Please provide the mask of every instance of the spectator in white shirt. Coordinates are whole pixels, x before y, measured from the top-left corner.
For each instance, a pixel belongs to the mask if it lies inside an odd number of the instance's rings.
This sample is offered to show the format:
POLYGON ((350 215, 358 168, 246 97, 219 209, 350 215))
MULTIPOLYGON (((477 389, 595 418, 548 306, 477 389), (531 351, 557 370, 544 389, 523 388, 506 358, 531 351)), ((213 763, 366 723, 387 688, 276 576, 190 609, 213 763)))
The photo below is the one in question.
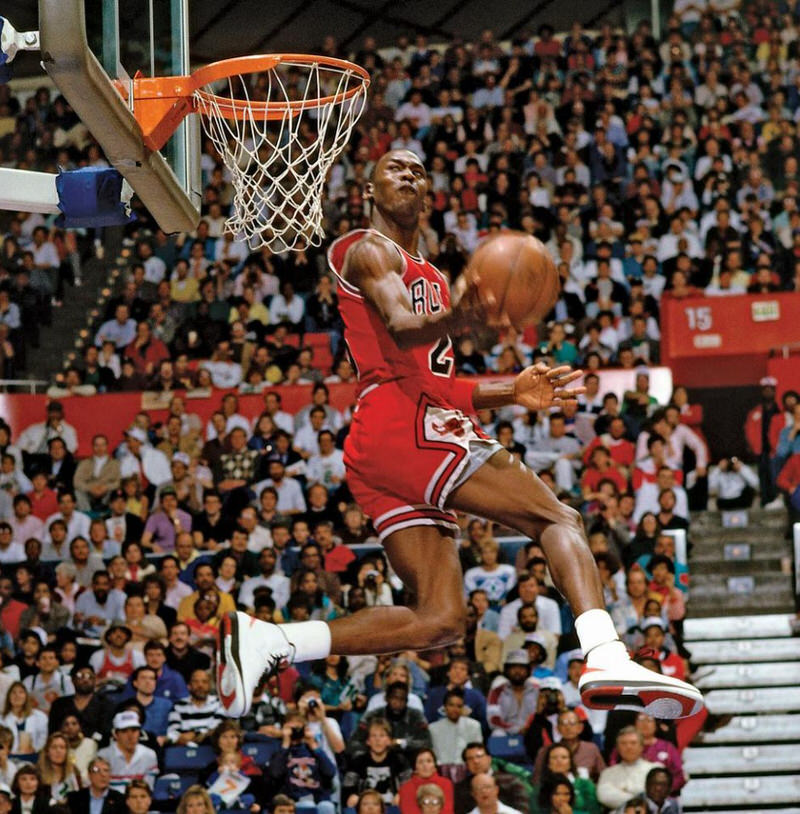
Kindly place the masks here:
POLYGON ((25 428, 19 437, 17 444, 19 449, 30 454, 47 454, 49 441, 53 438, 60 437, 63 441, 68 451, 74 454, 78 446, 76 429, 64 420, 64 410, 60 401, 50 401, 46 407, 47 417, 45 422, 33 424, 25 428))
POLYGON ((303 299, 295 294, 293 284, 287 280, 281 287, 281 293, 274 296, 270 304, 270 324, 275 325, 282 323, 288 323, 299 329, 302 325, 305 313, 305 304, 303 299))
POLYGON ((177 610, 182 599, 189 595, 193 592, 191 587, 179 579, 180 573, 180 568, 177 559, 171 555, 166 555, 161 562, 160 576, 163 578, 166 590, 164 604, 177 610))
POLYGON ((493 774, 484 773, 474 775, 470 782, 471 793, 477 804, 468 814, 522 814, 519 811, 499 801, 499 788, 493 774))
POLYGON ((12 534, 14 541, 23 544, 31 537, 42 541, 44 533, 44 523, 32 514, 32 505, 30 500, 24 493, 13 497, 13 514, 8 521, 12 529, 12 534))
MULTIPOLYGON (((236 427, 242 428, 249 439, 251 433, 250 424, 247 418, 238 412, 239 405, 237 395, 230 393, 223 396, 221 407, 221 412, 225 419, 225 436, 229 435, 232 430, 236 427)), ((218 433, 214 426, 213 421, 210 420, 206 426, 206 440, 212 440, 218 437, 218 433)))
POLYGON ((458 687, 447 690, 444 699, 444 706, 445 716, 431 724, 429 728, 435 754, 442 764, 453 765, 463 765, 463 751, 469 743, 480 743, 483 739, 480 723, 465 714, 464 690, 458 687))
POLYGON ((121 304, 116 307, 114 319, 103 322, 95 337, 95 345, 102 347, 103 343, 107 341, 113 342, 116 349, 121 351, 136 339, 136 322, 129 316, 129 307, 125 304, 121 304))
POLYGON ((260 587, 268 587, 272 592, 272 596, 277 607, 282 608, 288 603, 290 592, 290 581, 286 576, 276 573, 277 561, 277 554, 273 547, 265 547, 259 555, 259 565, 261 572, 259 576, 247 578, 242 583, 238 597, 238 603, 249 610, 253 608, 255 591, 260 587))
MULTIPOLYGON (((232 360, 232 353, 228 339, 218 342, 211 360, 203 362, 201 367, 209 371, 214 386, 223 389, 236 387, 241 382, 242 376, 241 365, 232 360)), ((249 424, 245 429, 246 435, 250 434, 249 424)))
MULTIPOLYGON (((279 392, 275 390, 269 390, 264 395, 264 413, 268 414, 272 419, 276 427, 282 430, 288 434, 293 436, 295 428, 294 420, 291 414, 281 409, 282 403, 282 398, 279 392)), ((260 416, 256 416, 253 423, 253 428, 258 422, 260 416)))
POLYGON ((297 514, 305 512, 307 508, 300 483, 296 479, 285 476, 285 467, 283 463, 278 457, 270 456, 268 460, 268 468, 269 478, 254 485, 253 490, 258 496, 265 487, 272 486, 278 494, 277 511, 283 514, 297 514))
POLYGON ((135 778, 145 780, 152 789, 159 771, 157 758, 155 752, 139 743, 142 725, 137 711, 130 709, 118 713, 114 716, 112 725, 113 743, 98 752, 98 758, 102 758, 109 763, 111 771, 111 788, 124 793, 130 780, 135 778))
POLYGON ((517 624, 517 613, 521 604, 534 603, 539 615, 538 629, 545 630, 558 635, 562 633, 561 617, 558 604, 554 600, 540 594, 540 586, 536 577, 531 572, 521 572, 517 577, 517 587, 519 598, 504 605, 500 613, 497 632, 501 639, 505 639, 514 629, 517 624))
MULTIPOLYGON (((63 520, 67 527, 67 542, 78 536, 88 539, 90 527, 90 520, 89 516, 78 510, 74 493, 67 491, 62 491, 58 500, 60 511, 49 516, 44 523, 48 530, 50 525, 54 520, 63 520)), ((44 538, 46 543, 50 542, 49 530, 44 538)))
POLYGON ((226 230, 217 241, 215 248, 215 262, 219 263, 224 260, 229 260, 235 267, 244 262, 249 254, 249 249, 246 243, 241 241, 236 240, 232 232, 226 230))
POLYGON ((33 232, 33 244, 31 248, 34 256, 34 261, 37 268, 44 270, 56 270, 60 264, 60 260, 57 249, 53 242, 48 239, 48 230, 43 226, 37 226, 33 232))
POLYGON ((597 798, 602 805, 609 809, 614 809, 624 805, 628 799, 644 792, 647 773, 658 764, 645 760, 642 756, 644 748, 642 735, 631 725, 620 730, 615 740, 620 762, 603 770, 600 775, 597 786, 597 798))
POLYGON ((22 562, 26 559, 23 544, 13 540, 13 531, 11 525, 5 521, 0 521, 0 563, 18 563, 22 562))
POLYGON ((318 434, 318 453, 311 456, 307 462, 306 475, 308 484, 319 483, 323 485, 331 492, 335 492, 344 480, 346 473, 343 458, 343 452, 335 447, 335 437, 331 431, 323 429, 318 434))
POLYGON ((736 457, 720 459, 718 465, 710 472, 708 486, 710 495, 716 495, 717 508, 721 510, 742 509, 750 508, 752 504, 758 484, 758 478, 748 466, 744 464, 736 457))
POLYGON ((424 102, 422 92, 417 89, 412 89, 409 100, 400 105, 395 114, 395 121, 398 122, 405 120, 409 121, 413 129, 416 131, 429 127, 431 122, 431 108, 424 102))
POLYGON ((145 281, 156 286, 165 278, 167 269, 164 261, 160 258, 154 255, 152 245, 146 241, 142 241, 138 247, 138 254, 145 271, 145 281))
POLYGON ((294 448, 304 459, 309 460, 313 455, 318 455, 320 451, 319 442, 319 435, 322 430, 331 429, 323 406, 314 406, 308 414, 308 422, 301 425, 295 435, 293 443, 294 448))

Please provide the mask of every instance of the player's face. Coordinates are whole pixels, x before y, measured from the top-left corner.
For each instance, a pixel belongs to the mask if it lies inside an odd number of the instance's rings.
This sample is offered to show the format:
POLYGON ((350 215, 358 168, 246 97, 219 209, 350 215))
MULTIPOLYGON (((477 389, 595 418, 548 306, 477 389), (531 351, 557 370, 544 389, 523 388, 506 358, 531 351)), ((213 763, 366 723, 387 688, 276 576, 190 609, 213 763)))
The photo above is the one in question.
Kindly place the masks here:
POLYGON ((385 154, 378 162, 374 171, 372 183, 368 190, 376 205, 382 211, 388 213, 394 218, 402 221, 413 219, 414 225, 419 212, 423 209, 427 187, 427 172, 416 155, 407 150, 396 150, 385 154))

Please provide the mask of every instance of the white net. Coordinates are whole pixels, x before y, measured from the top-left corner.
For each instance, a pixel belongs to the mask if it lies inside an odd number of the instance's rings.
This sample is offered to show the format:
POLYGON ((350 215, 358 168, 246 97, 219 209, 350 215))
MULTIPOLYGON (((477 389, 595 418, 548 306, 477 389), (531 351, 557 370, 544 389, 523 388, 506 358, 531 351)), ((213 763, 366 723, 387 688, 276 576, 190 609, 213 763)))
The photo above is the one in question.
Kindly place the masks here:
POLYGON ((277 250, 320 244, 323 233, 323 190, 330 168, 349 140, 353 128, 365 107, 367 84, 362 75, 353 70, 316 63, 294 62, 289 58, 268 71, 256 74, 238 74, 221 81, 228 88, 215 90, 213 86, 206 86, 195 92, 196 110, 202 115, 206 134, 212 141, 231 177, 234 195, 228 226, 239 239, 244 239, 254 249, 264 246, 277 250))

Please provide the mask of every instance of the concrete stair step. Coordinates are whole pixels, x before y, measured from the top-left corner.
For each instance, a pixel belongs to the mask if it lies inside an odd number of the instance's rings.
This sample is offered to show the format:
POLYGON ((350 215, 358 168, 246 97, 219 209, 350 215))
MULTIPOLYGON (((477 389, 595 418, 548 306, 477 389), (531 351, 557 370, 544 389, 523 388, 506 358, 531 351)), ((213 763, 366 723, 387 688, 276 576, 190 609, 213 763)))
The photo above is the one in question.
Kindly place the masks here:
POLYGON ((741 540, 710 540, 704 537, 693 544, 691 559, 691 563, 707 561, 715 557, 720 559, 724 558, 726 546, 749 546, 751 559, 779 558, 791 552, 790 542, 784 539, 782 535, 771 534, 758 539, 752 536, 741 540))
POLYGON ((715 714, 774 713, 786 713, 800 710, 800 687, 787 687, 754 688, 744 689, 713 689, 703 695, 709 712, 715 714))
POLYGON ((699 641, 685 640, 685 645, 692 655, 691 661, 696 664, 716 664, 773 661, 771 662, 800 660, 800 638, 768 638, 751 640, 745 639, 729 641, 699 641))
POLYGON ((695 678, 694 682, 697 687, 704 690, 729 688, 789 686, 800 684, 800 662, 796 661, 789 662, 709 665, 701 669, 705 674, 695 678))
POLYGON ((684 638, 692 643, 697 641, 788 637, 792 636, 790 624, 792 617, 789 613, 737 616, 718 616, 699 619, 687 618, 684 623, 684 638))
MULTIPOLYGON (((774 600, 762 598, 759 604, 739 600, 731 613, 749 616, 764 614, 780 614, 786 612, 793 604, 793 598, 782 596, 774 600)), ((721 609, 720 602, 698 602, 691 605, 691 614, 693 618, 700 619, 717 617, 721 609)))
MULTIPOLYGON (((786 513, 784 509, 768 511, 764 511, 759 508, 750 508, 748 512, 748 528, 780 528, 786 519, 786 513)), ((691 524, 692 532, 704 532, 722 529, 722 520, 720 511, 707 511, 705 512, 693 512, 691 518, 691 524)))
MULTIPOLYGON (((746 809, 714 809, 714 814, 742 814, 743 811, 747 811, 747 814, 800 814, 800 807, 781 807, 761 808, 748 806, 746 809)), ((685 805, 682 810, 687 811, 694 809, 688 809, 685 805)))
POLYGON ((791 771, 798 768, 798 756, 795 749, 789 748, 785 745, 710 746, 706 747, 691 747, 684 752, 684 768, 693 779, 699 775, 707 775, 734 774, 791 771))
POLYGON ((694 588, 694 583, 699 577, 711 575, 723 577, 734 576, 757 575, 763 578, 785 578, 781 571, 781 558, 773 555, 756 557, 745 560, 725 560, 718 555, 714 555, 704 559, 692 558, 690 566, 690 583, 694 588))
POLYGON ((698 778, 690 780, 681 792, 681 799, 685 810, 710 806, 740 807, 750 812, 762 806, 796 804, 800 803, 800 776, 776 775, 768 775, 759 777, 698 778))
MULTIPOLYGON (((800 714, 780 714, 776 715, 739 715, 732 717, 728 723, 716 731, 699 733, 696 740, 703 745, 725 744, 738 743, 744 744, 753 743, 770 743, 778 741, 800 741, 800 714)), ((794 753, 796 747, 790 747, 794 753)))

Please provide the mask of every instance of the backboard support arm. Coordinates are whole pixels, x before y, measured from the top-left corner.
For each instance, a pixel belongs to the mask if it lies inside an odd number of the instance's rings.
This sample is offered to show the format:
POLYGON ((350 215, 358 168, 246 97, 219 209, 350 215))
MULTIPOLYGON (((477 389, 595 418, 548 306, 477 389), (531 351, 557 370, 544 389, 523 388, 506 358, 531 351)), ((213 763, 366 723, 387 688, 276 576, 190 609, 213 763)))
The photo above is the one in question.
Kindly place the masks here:
POLYGON ((80 118, 100 144, 108 160, 129 182, 162 229, 168 233, 194 230, 201 218, 184 193, 177 178, 161 154, 146 148, 142 139, 142 131, 134 116, 89 48, 86 32, 84 0, 39 0, 39 19, 42 62, 44 68, 80 118))

